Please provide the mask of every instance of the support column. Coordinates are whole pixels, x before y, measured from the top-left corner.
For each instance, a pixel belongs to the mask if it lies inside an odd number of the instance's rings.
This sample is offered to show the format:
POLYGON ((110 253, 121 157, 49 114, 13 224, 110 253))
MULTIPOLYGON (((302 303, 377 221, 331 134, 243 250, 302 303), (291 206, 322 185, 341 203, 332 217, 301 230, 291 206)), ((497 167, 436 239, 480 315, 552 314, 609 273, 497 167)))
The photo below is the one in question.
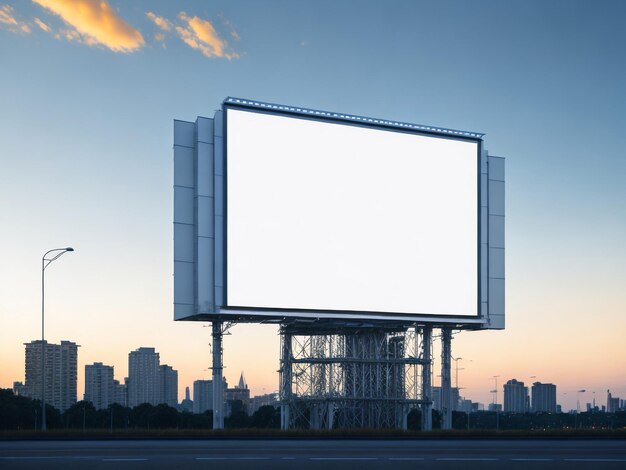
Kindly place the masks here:
POLYGON ((451 347, 452 333, 450 328, 442 328, 442 341, 441 364, 441 396, 442 418, 442 429, 447 430, 452 429, 452 410, 453 406, 452 402, 451 383, 451 347))
POLYGON ((291 362, 292 354, 292 335, 282 330, 282 337, 281 360, 280 392, 281 408, 281 429, 285 430, 289 429, 290 423, 290 407, 292 395, 292 366, 291 362))
POLYGON ((421 405, 421 427, 422 431, 432 431, 432 401, 431 396, 432 392, 431 381, 431 372, 432 360, 431 355, 432 333, 432 327, 426 325, 422 330, 422 357, 424 361, 422 368, 422 389, 421 398, 426 402, 421 405))
POLYGON ((221 321, 212 321, 212 338, 213 344, 212 359, 213 403, 213 429, 224 429, 224 393, 223 384, 222 341, 223 337, 221 321))

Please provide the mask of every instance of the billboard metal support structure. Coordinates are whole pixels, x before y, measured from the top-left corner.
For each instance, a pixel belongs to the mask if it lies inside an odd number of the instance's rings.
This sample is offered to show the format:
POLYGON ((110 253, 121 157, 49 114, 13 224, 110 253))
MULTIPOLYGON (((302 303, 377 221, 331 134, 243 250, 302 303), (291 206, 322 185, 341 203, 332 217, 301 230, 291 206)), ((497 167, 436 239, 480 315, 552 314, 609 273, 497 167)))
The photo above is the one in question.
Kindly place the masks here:
POLYGON ((422 404, 419 369, 425 362, 419 351, 419 343, 416 329, 407 327, 394 329, 339 327, 322 334, 305 326, 286 324, 281 327, 282 340, 280 377, 281 429, 300 428, 324 429, 341 428, 393 428, 406 429, 408 410, 422 404))
POLYGON ((452 332, 450 328, 442 328, 442 340, 441 363, 441 399, 442 421, 442 429, 447 430, 452 429, 452 409, 453 409, 451 385, 451 348, 452 332))
POLYGON ((423 402, 421 405, 421 431, 432 431, 432 387, 431 383, 432 371, 432 358, 431 354, 432 344, 432 327, 428 326, 422 327, 422 349, 421 354, 423 362, 422 371, 422 386, 421 395, 423 402))
POLYGON ((223 348, 222 344, 223 336, 223 321, 212 321, 212 360, 213 414, 213 429, 224 429, 224 416, 223 412, 224 408, 223 367, 222 356, 223 348))
POLYGON ((281 429, 284 430, 289 429, 290 425, 290 408, 292 401, 292 335, 281 328, 281 344, 280 379, 281 422, 281 429))

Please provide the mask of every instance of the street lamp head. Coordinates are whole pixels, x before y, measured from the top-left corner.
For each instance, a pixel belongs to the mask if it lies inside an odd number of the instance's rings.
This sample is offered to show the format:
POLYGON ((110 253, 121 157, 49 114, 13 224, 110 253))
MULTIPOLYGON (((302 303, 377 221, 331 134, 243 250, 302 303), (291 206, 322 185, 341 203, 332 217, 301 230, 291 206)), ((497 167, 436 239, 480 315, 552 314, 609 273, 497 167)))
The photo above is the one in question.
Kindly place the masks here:
POLYGON ((71 247, 67 247, 66 249, 65 247, 65 251, 72 252, 75 250, 71 247))

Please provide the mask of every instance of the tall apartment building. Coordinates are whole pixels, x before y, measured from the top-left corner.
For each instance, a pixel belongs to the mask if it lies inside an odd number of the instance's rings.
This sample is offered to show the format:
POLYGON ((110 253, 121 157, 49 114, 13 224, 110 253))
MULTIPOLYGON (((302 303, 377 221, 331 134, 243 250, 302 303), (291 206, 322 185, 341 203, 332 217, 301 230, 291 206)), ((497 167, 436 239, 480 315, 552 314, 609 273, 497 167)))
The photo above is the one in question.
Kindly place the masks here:
POLYGON ((159 355, 154 348, 141 347, 136 350, 129 353, 128 382, 128 386, 127 390, 128 396, 128 407, 134 407, 146 403, 156 405, 160 402, 159 383, 159 355))
POLYGON ((504 412, 523 413, 527 412, 529 410, 528 401, 528 388, 524 386, 524 383, 516 380, 517 379, 508 380, 504 386, 504 412))
POLYGON ((168 365, 161 365, 159 353, 153 348, 142 347, 129 353, 129 373, 126 384, 127 406, 134 407, 144 403, 155 405, 163 403, 176 408, 178 401, 178 372, 168 365))
POLYGON ((168 365, 159 365, 159 403, 163 403, 176 408, 178 404, 178 372, 168 365))
POLYGON ((543 412, 556 413, 557 411, 556 394, 556 385, 552 384, 546 384, 538 382, 534 382, 531 389, 532 401, 532 412, 543 412))
POLYGON ((115 391, 114 370, 113 366, 104 365, 101 361, 90 365, 85 365, 85 387, 84 400, 89 401, 93 404, 96 409, 106 409, 111 404, 115 402, 115 391))
POLYGON ((124 406, 128 406, 127 387, 126 383, 122 384, 117 380, 114 380, 114 394, 113 403, 115 403, 124 406))
POLYGON ((611 390, 607 390, 607 404, 606 409, 607 413, 616 413, 614 412, 620 411, 620 398, 618 397, 613 397, 610 391, 611 390))
MULTIPOLYGON (((441 387, 437 386, 433 386, 431 389, 431 398, 433 402, 433 409, 438 411, 442 411, 441 392, 441 387)), ((457 411, 459 407, 459 391, 458 387, 451 387, 450 391, 451 411, 457 411)))
POLYGON ((208 410, 213 410, 213 380, 197 380, 193 382, 193 413, 202 413, 208 410))
POLYGON ((59 344, 48 343, 47 341, 36 340, 25 344, 25 388, 31 398, 42 399, 42 381, 45 373, 45 388, 44 395, 46 403, 63 412, 77 402, 77 353, 79 345, 70 341, 63 341, 59 344), (45 363, 42 372, 41 354, 45 347, 45 363))
POLYGON ((20 381, 16 381, 14 382, 13 383, 13 388, 12 388, 14 395, 18 396, 22 396, 26 397, 30 396, 28 388, 20 381))

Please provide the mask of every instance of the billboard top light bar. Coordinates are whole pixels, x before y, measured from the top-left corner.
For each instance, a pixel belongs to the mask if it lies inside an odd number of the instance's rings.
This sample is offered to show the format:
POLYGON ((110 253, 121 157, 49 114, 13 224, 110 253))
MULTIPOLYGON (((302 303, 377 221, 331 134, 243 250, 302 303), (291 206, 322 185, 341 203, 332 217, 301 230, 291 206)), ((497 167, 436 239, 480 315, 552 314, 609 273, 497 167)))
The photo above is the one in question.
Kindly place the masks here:
POLYGON ((427 126, 416 124, 361 116, 299 107, 288 106, 252 100, 233 97, 227 97, 224 101, 224 105, 231 105, 291 113, 303 116, 309 116, 318 117, 354 123, 359 123, 383 126, 399 129, 411 130, 432 133, 442 135, 482 140, 485 134, 439 127, 427 126))

